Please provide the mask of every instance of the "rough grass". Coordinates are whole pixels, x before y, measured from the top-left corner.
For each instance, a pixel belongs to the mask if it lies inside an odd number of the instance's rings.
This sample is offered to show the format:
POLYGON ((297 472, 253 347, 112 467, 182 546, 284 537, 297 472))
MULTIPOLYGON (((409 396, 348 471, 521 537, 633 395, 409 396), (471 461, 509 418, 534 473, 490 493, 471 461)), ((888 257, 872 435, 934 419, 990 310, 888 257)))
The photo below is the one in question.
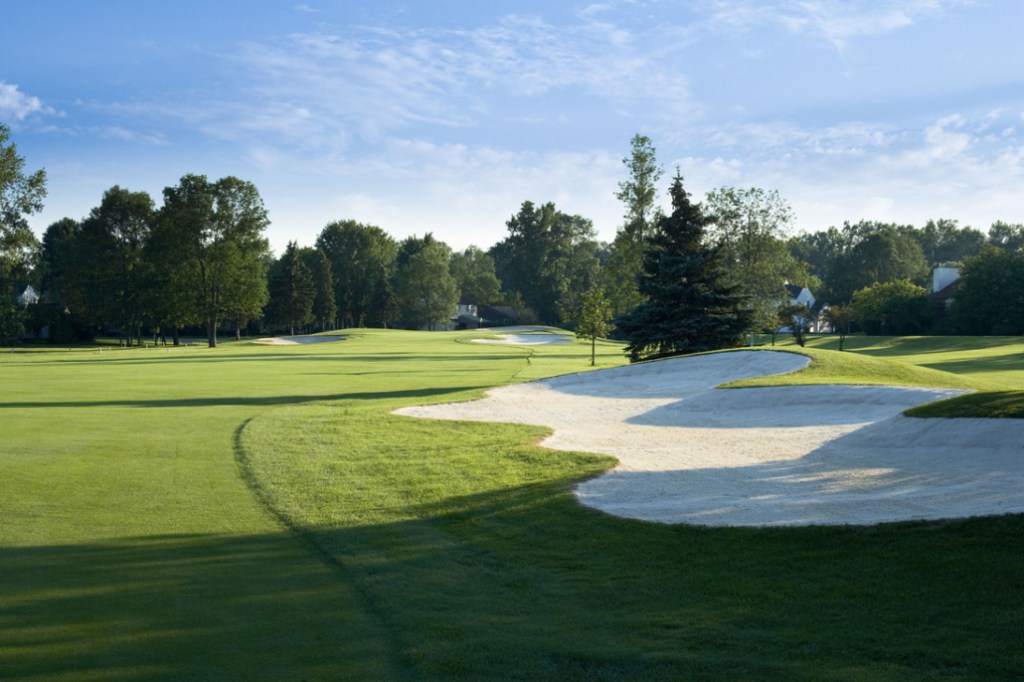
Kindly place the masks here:
POLYGON ((731 386, 754 386, 826 383, 851 383, 962 388, 972 390, 970 394, 914 408, 906 413, 916 417, 937 417, 1024 418, 1024 340, 1019 337, 873 337, 859 335, 846 338, 843 352, 838 352, 838 339, 833 336, 811 336, 805 348, 800 348, 790 339, 784 337, 775 349, 803 353, 815 360, 809 368, 794 374, 736 382, 731 386))
MULTIPOLYGON (((227 344, 218 350, 18 352, 0 357, 0 482, 0 678, 16 680, 338 679, 763 680, 1009 680, 1023 677, 1024 571, 1019 557, 1024 531, 1022 516, 858 528, 704 529, 625 521, 577 505, 570 486, 611 466, 609 457, 543 450, 533 445, 544 431, 531 427, 422 421, 389 414, 397 405, 469 399, 494 385, 589 368, 589 343, 523 348, 465 343, 470 335, 359 331, 344 342, 280 348, 227 344)), ((976 370, 1001 354, 1000 345, 961 351, 976 370)), ((619 346, 600 344, 599 367, 622 363, 619 346)), ((834 379, 877 375, 880 369, 829 369, 834 379)), ((874 354, 894 362, 900 354, 891 346, 874 354)), ((952 366, 965 361, 955 353, 940 361, 952 366)))

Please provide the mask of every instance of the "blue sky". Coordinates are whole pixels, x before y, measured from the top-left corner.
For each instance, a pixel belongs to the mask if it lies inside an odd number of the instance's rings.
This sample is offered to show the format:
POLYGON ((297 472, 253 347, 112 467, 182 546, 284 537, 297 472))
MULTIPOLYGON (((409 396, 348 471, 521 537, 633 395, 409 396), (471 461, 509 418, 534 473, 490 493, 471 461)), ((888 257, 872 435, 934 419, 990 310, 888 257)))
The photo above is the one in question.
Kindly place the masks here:
POLYGON ((505 222, 524 200, 555 202, 561 210, 591 218, 602 239, 611 240, 624 212, 614 196, 633 134, 650 136, 668 178, 677 164, 696 197, 718 186, 775 188, 794 208, 797 231, 814 231, 864 218, 922 225, 928 218, 952 218, 985 231, 993 221, 1024 222, 1024 7, 1020 0, 732 0, 559 2, 443 0, 426 2, 179 0, 172 2, 35 0, 6 4, 0 55, 0 113, 29 169, 45 168, 50 182, 46 210, 30 219, 37 234, 61 217, 83 218, 112 185, 150 192, 159 206, 162 189, 189 173, 250 179, 261 192, 273 223, 267 234, 278 253, 290 239, 310 246, 327 221, 350 218, 378 225, 398 238, 430 231, 459 250, 472 243, 486 248, 505 236, 505 222))

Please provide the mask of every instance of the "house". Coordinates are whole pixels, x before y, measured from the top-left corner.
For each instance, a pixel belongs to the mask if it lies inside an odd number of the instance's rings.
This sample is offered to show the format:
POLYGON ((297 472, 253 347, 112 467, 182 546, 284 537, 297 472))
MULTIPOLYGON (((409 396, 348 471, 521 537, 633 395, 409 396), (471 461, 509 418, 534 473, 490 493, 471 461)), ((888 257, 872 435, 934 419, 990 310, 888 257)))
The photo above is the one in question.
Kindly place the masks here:
POLYGON ((507 326, 516 324, 520 315, 517 310, 511 307, 503 306, 482 306, 479 310, 483 326, 507 326))
POLYGON ((26 308, 30 305, 38 304, 40 297, 31 285, 26 285, 21 294, 17 297, 17 301, 20 306, 26 308))
POLYGON ((476 329, 482 326, 483 321, 478 312, 478 306, 470 299, 463 297, 459 301, 456 307, 456 313, 451 319, 455 329, 459 330, 468 329, 476 329))
MULTIPOLYGON (((828 306, 824 301, 818 301, 807 287, 802 287, 786 282, 785 286, 788 296, 788 305, 803 305, 811 312, 811 316, 804 319, 806 330, 811 333, 820 333, 826 331, 826 324, 823 320, 823 314, 828 306)), ((787 325, 778 331, 786 332, 791 331, 787 325)))
POLYGON ((959 267, 954 266, 943 266, 934 268, 930 297, 943 314, 947 314, 952 303, 954 295, 959 285, 960 277, 959 267))

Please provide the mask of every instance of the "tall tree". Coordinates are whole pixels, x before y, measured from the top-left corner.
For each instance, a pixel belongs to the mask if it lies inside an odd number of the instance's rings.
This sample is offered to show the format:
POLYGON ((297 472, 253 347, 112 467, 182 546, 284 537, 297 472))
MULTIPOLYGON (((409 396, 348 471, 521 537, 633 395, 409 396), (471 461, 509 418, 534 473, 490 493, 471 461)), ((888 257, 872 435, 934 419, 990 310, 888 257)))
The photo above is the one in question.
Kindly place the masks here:
POLYGON ((382 266, 390 275, 398 248, 394 239, 379 227, 362 224, 352 220, 330 222, 320 233, 316 241, 316 247, 324 251, 330 261, 332 274, 335 282, 335 298, 340 326, 358 327, 365 325, 377 281, 377 277, 382 266))
POLYGON ((266 311, 266 315, 270 322, 288 328, 291 335, 295 335, 295 329, 313 320, 313 307, 315 292, 312 274, 301 257, 296 242, 290 241, 282 255, 271 268, 269 287, 270 296, 266 311))
POLYGON ((581 292, 589 288, 590 280, 595 279, 598 266, 597 253, 599 248, 591 221, 576 215, 563 214, 551 202, 538 206, 526 200, 518 212, 507 221, 508 236, 488 251, 495 261, 497 274, 503 285, 506 298, 518 294, 526 306, 533 310, 541 321, 550 324, 559 324, 565 311, 573 308, 569 299, 574 289, 581 292))
POLYGON ((1024 335, 1024 249, 1012 251, 990 245, 981 254, 964 262, 962 275, 952 302, 951 315, 955 329, 960 333, 972 335, 1024 335))
POLYGON ((644 254, 644 264, 638 287, 646 300, 628 314, 617 318, 615 324, 628 340, 627 352, 632 362, 734 346, 750 323, 750 312, 736 285, 728 284, 719 249, 706 244, 705 232, 711 221, 699 204, 693 204, 683 187, 678 169, 670 188, 673 210, 671 215, 661 218, 644 254))
POLYGON ((470 245, 464 251, 453 253, 450 263, 450 272, 455 279, 461 296, 468 299, 480 306, 493 304, 499 301, 501 293, 501 283, 496 276, 495 263, 492 257, 474 245, 470 245))
POLYGON ((1024 249, 1024 224, 1009 224, 1002 221, 996 221, 990 228, 988 238, 988 244, 995 246, 1011 253, 1024 249))
POLYGON ((455 311, 458 298, 456 283, 449 270, 450 248, 428 233, 422 238, 410 237, 402 242, 396 260, 395 291, 401 318, 407 328, 433 330, 448 324, 455 311))
POLYGON ((655 149, 649 137, 638 134, 631 139, 631 154, 622 160, 628 171, 628 178, 620 183, 616 196, 626 207, 624 221, 611 246, 604 277, 611 300, 612 309, 617 315, 630 310, 642 301, 636 280, 641 271, 645 240, 652 234, 657 218, 657 185, 663 173, 657 162, 655 149))
POLYGON ((854 315, 868 334, 899 335, 920 334, 926 332, 932 323, 934 316, 934 309, 927 290, 905 279, 873 284, 854 293, 851 307, 854 315))
POLYGON ((93 324, 88 311, 86 291, 92 284, 80 252, 81 224, 71 218, 64 218, 48 226, 44 233, 39 252, 39 270, 40 294, 53 304, 37 306, 38 312, 37 325, 48 327, 50 342, 65 343, 93 338, 93 324))
POLYGON ((922 248, 923 254, 930 268, 951 263, 958 263, 981 252, 986 242, 986 237, 982 232, 967 226, 960 228, 957 220, 941 219, 928 221, 922 229, 916 230, 913 234, 922 248))
POLYGON ((0 124, 0 339, 12 338, 24 329, 25 313, 16 303, 18 288, 29 284, 36 255, 38 251, 38 243, 28 225, 26 217, 42 209, 46 191, 46 174, 42 169, 30 174, 26 172, 24 158, 18 155, 16 145, 10 141, 10 132, 7 126, 0 124))
POLYGON ((115 186, 105 192, 99 206, 91 210, 90 215, 82 222, 79 240, 79 254, 87 263, 89 280, 88 296, 93 302, 91 310, 101 323, 117 326, 122 339, 129 346, 136 342, 141 343, 141 330, 147 270, 144 260, 144 248, 149 237, 154 215, 154 203, 148 193, 131 191, 115 186))
POLYGON ((330 328, 336 323, 337 309, 335 297, 334 280, 329 259, 323 249, 315 249, 311 258, 313 264, 309 265, 313 281, 314 293, 312 312, 317 328, 321 331, 325 331, 330 328))
POLYGON ((226 315, 237 322, 240 317, 258 315, 267 300, 266 269, 269 246, 263 234, 269 222, 261 197, 253 184, 234 177, 226 177, 212 184, 202 175, 185 175, 177 186, 165 188, 161 222, 180 242, 183 261, 175 286, 191 287, 196 294, 195 307, 207 329, 208 345, 217 346, 217 330, 220 322, 226 315))
POLYGON ((709 192, 705 204, 706 209, 715 219, 709 229, 710 240, 720 248, 726 266, 746 297, 751 307, 754 328, 758 331, 772 330, 777 327, 779 305, 787 299, 785 288, 787 282, 813 287, 816 283, 807 271, 807 267, 791 255, 784 240, 792 224, 793 215, 789 206, 774 189, 769 191, 758 188, 741 189, 724 187, 709 192))

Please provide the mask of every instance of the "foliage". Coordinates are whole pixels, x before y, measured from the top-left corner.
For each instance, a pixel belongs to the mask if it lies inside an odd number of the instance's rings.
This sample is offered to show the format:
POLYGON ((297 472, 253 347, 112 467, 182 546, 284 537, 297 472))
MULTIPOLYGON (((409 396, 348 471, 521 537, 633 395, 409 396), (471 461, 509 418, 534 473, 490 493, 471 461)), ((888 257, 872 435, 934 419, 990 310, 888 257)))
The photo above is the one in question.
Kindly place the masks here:
POLYGON ((615 324, 629 341, 627 348, 631 361, 636 361, 734 346, 751 321, 750 312, 736 286, 728 283, 719 250, 705 244, 705 230, 711 221, 698 204, 692 204, 682 185, 682 179, 678 171, 670 188, 673 210, 671 215, 661 218, 644 254, 644 266, 638 287, 645 300, 631 312, 616 319, 615 324))
POLYGON ((934 309, 927 290, 906 280, 898 280, 890 282, 876 284, 857 291, 853 296, 851 307, 856 318, 868 334, 879 335, 903 335, 920 334, 927 331, 934 318, 934 309))
POLYGON ((951 307, 951 315, 954 325, 960 333, 982 335, 1024 335, 1024 250, 1011 251, 991 245, 975 258, 968 259, 964 264, 951 307))
POLYGON ((226 317, 235 321, 257 317, 267 301, 266 271, 269 254, 268 243, 262 235, 269 222, 262 200, 254 184, 229 176, 210 184, 204 176, 190 174, 182 177, 177 186, 165 188, 160 221, 168 239, 180 241, 181 271, 174 285, 193 289, 196 296, 194 301, 196 316, 206 323, 208 345, 217 346, 217 329, 220 321, 226 317))
MULTIPOLYGON (((815 296, 832 304, 844 304, 850 302, 854 292, 877 283, 884 283, 907 279, 917 284, 925 284, 932 269, 923 251, 921 233, 908 225, 862 221, 855 224, 845 223, 841 231, 833 227, 825 231, 791 238, 789 244, 791 252, 810 266, 811 273, 822 281, 822 289, 815 296)), ((941 230, 933 224, 930 247, 937 254, 942 246, 940 236, 956 248, 957 239, 948 233, 953 221, 940 221, 944 226, 941 230)), ((969 235, 963 242, 970 244, 969 235)))
POLYGON ((526 308, 533 309, 542 323, 555 324, 561 321, 566 312, 574 310, 576 303, 575 296, 596 284, 598 267, 597 253, 598 245, 594 238, 595 233, 591 221, 575 215, 564 214, 550 202, 540 206, 525 200, 518 213, 507 220, 508 236, 490 249, 489 254, 494 259, 497 275, 502 283, 506 297, 518 292, 526 308))
POLYGON ((741 189, 725 187, 711 191, 707 196, 705 208, 715 219, 709 227, 709 239, 720 248, 724 262, 732 279, 738 283, 751 308, 753 330, 768 331, 777 329, 779 318, 778 304, 787 299, 785 283, 790 282, 813 289, 818 282, 807 273, 806 266, 795 259, 786 247, 784 236, 790 229, 793 218, 792 210, 775 190, 767 191, 759 188, 741 189))
POLYGON ((0 124, 0 340, 15 337, 23 331, 26 317, 15 301, 22 288, 32 282, 32 271, 38 247, 38 243, 28 225, 26 217, 41 210, 46 193, 46 171, 40 170, 30 174, 26 173, 24 158, 18 155, 16 145, 10 141, 10 130, 6 125, 0 124))
POLYGON ((808 332, 813 313, 805 304, 788 304, 781 307, 778 311, 779 318, 783 325, 789 328, 793 336, 794 341, 801 347, 805 346, 805 336, 808 332))
POLYGON ((986 242, 986 237, 981 231, 968 227, 959 228, 957 220, 946 219, 928 220, 924 227, 913 233, 922 248, 923 254, 930 268, 934 268, 944 264, 959 263, 980 253, 986 242))
POLYGON ((421 239, 414 236, 408 238, 401 243, 396 261, 396 269, 394 277, 394 289, 400 317, 407 328, 429 330, 446 327, 455 313, 458 296, 456 282, 449 270, 449 260, 451 256, 451 249, 428 233, 421 239))
POLYGON ((850 334, 851 326, 855 318, 854 310, 848 306, 829 306, 824 313, 824 317, 831 327, 834 333, 838 334, 839 338, 839 345, 838 350, 842 351, 846 337, 850 334))
POLYGON ((308 250, 310 254, 307 266, 311 273, 314 292, 312 311, 313 318, 319 330, 323 331, 334 328, 336 324, 337 312, 335 297, 334 280, 329 259, 322 249, 308 250))
POLYGON ((492 257, 474 245, 470 245, 464 251, 453 254, 450 261, 450 272, 455 281, 460 294, 460 298, 464 298, 479 306, 490 305, 499 302, 501 295, 501 283, 496 276, 495 265, 492 257))
POLYGON ((153 223, 154 203, 147 192, 131 192, 116 185, 104 193, 100 206, 94 208, 82 223, 77 240, 77 256, 90 264, 86 280, 77 284, 88 301, 93 324, 118 328, 121 337, 130 345, 134 342, 141 343, 144 299, 149 268, 145 260, 145 249, 153 223))
POLYGON ((379 275, 382 268, 386 270, 389 276, 397 253, 398 245, 392 237, 379 227, 360 223, 352 220, 330 222, 317 237, 316 246, 327 255, 335 282, 335 298, 340 327, 360 327, 366 324, 379 275))
POLYGON ((996 221, 991 227, 989 232, 988 243, 991 245, 1012 253, 1024 250, 1024 224, 1009 224, 1002 221, 996 221))
POLYGON ((657 185, 663 173, 661 167, 657 164, 655 148, 648 137, 638 134, 631 139, 631 154, 622 160, 628 171, 628 178, 620 183, 616 198, 624 204, 626 211, 623 224, 618 231, 611 246, 604 278, 604 286, 610 294, 610 301, 614 315, 622 314, 636 307, 642 300, 638 288, 637 279, 641 271, 645 241, 653 232, 658 215, 656 203, 657 185))
POLYGON ((271 269, 269 281, 269 301, 265 313, 271 323, 280 325, 288 329, 290 334, 294 335, 296 328, 300 328, 313 320, 313 306, 316 293, 312 274, 301 257, 297 243, 293 241, 288 243, 286 250, 271 269))
POLYGON ((603 290, 599 288, 592 288, 583 295, 575 332, 577 337, 591 340, 591 366, 596 363, 596 339, 607 337, 610 328, 609 323, 612 317, 611 307, 604 294, 603 290))

